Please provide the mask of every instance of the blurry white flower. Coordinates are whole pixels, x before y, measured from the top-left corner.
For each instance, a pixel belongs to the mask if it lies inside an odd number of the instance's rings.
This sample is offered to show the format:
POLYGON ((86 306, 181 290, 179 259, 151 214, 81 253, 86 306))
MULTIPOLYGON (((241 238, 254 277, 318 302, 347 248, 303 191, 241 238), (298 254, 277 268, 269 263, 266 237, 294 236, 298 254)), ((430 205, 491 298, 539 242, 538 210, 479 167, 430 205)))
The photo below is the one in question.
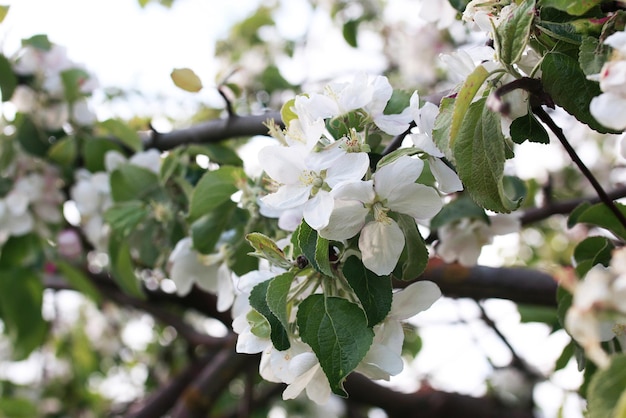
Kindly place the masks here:
POLYGON ((519 217, 512 215, 496 215, 489 217, 490 225, 483 220, 477 219, 464 218, 459 221, 452 222, 445 224, 438 230, 439 242, 436 248, 437 253, 445 262, 450 263, 456 261, 465 266, 470 266, 475 265, 480 254, 483 246, 492 243, 494 236, 506 234, 519 231, 520 227, 519 217))
POLYGON ((193 249, 193 243, 191 237, 185 237, 177 243, 168 260, 168 269, 171 279, 176 283, 176 291, 179 296, 183 296, 189 293, 194 284, 206 291, 218 296, 217 309, 221 312, 228 310, 234 301, 234 286, 232 281, 231 272, 226 263, 226 254, 223 249, 218 254, 202 255, 193 249))

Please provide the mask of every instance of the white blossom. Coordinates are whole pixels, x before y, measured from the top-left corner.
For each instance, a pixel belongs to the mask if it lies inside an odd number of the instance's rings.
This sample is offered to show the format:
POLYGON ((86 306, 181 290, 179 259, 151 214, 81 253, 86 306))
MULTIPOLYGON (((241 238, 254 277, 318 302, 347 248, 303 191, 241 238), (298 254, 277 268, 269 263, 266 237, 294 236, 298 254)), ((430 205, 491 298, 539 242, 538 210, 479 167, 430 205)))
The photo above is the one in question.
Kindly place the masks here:
POLYGON ((404 156, 378 169, 370 181, 352 182, 341 184, 331 192, 335 200, 335 205, 326 227, 319 231, 320 236, 334 240, 348 239, 360 232, 359 243, 363 264, 370 270, 379 275, 389 274, 395 266, 404 247, 405 240, 403 232, 398 225, 387 213, 391 211, 408 215, 418 220, 428 219, 438 213, 442 206, 441 198, 434 189, 415 182, 421 173, 424 164, 421 160, 404 156))

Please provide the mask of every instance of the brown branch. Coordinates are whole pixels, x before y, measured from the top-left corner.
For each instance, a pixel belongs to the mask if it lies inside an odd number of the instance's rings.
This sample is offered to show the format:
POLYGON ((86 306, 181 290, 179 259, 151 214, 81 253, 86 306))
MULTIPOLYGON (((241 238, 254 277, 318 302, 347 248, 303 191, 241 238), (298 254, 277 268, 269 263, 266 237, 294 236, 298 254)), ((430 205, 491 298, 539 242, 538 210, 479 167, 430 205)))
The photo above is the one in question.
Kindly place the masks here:
MULTIPOLYGON (((459 264, 444 264, 436 265, 432 263, 416 281, 425 280, 433 281, 438 285, 445 296, 455 298, 465 297, 480 300, 491 298, 507 299, 517 303, 556 307, 556 298, 557 282, 550 274, 536 270, 518 267, 491 267, 481 266, 465 267, 459 264)), ((399 281, 394 281, 394 287, 406 287, 412 281, 399 281)))
POLYGON ((540 120, 546 124, 551 131, 555 134, 570 157, 590 183, 596 192, 599 198, 615 216, 622 226, 626 227, 626 217, 618 208, 612 199, 608 196, 606 192, 595 177, 580 158, 567 139, 563 131, 546 112, 541 106, 534 106, 532 110, 534 114, 538 116, 540 120))
POLYGON ((187 386, 197 377, 200 372, 212 359, 214 352, 211 352, 202 358, 190 363, 184 371, 168 380, 165 384, 139 403, 131 406, 126 414, 126 418, 151 418, 161 416, 166 411, 170 410, 177 401, 187 386))
POLYGON ((260 360, 259 356, 254 356, 236 353, 233 346, 226 347, 219 351, 205 367, 198 376, 185 390, 172 411, 171 416, 174 418, 202 418, 206 417, 213 407, 221 394, 228 387, 227 383, 231 381, 238 375, 248 366, 256 363, 260 360))
POLYGON ((169 150, 181 145, 192 144, 215 143, 231 138, 243 137, 268 134, 268 129, 264 124, 268 119, 272 119, 281 126, 282 120, 279 112, 269 112, 264 114, 245 116, 233 115, 227 118, 211 120, 185 129, 176 130, 168 133, 160 133, 153 131, 143 133, 143 142, 145 148, 155 148, 162 151, 169 150))
POLYGON ((422 390, 411 394, 400 393, 388 388, 379 385, 362 375, 354 373, 347 378, 345 387, 352 401, 381 408, 386 411, 390 418, 499 418, 503 417, 514 418, 533 418, 532 409, 506 407, 499 403, 495 399, 486 397, 476 398, 460 394, 429 390, 422 390))
MULTIPOLYGON (((600 198, 596 196, 596 197, 579 198, 557 202, 549 202, 549 204, 535 208, 526 210, 521 217, 521 223, 524 225, 540 221, 556 214, 568 214, 579 205, 584 202, 588 202, 593 204, 602 202, 600 198)), ((626 197, 626 186, 621 186, 607 193, 608 198, 613 200, 626 197)))

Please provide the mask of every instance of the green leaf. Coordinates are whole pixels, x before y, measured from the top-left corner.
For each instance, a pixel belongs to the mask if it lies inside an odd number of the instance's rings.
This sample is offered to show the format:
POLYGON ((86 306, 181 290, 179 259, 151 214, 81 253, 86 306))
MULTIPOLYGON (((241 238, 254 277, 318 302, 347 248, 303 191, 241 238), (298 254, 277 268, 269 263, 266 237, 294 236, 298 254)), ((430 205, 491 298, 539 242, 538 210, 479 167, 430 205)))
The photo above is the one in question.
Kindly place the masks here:
POLYGON ((241 167, 224 166, 216 170, 206 172, 199 181, 194 190, 191 199, 188 220, 192 222, 229 200, 234 193, 239 190, 240 183, 245 181, 245 173, 241 167))
POLYGON ((120 240, 115 236, 111 236, 109 243, 109 254, 111 258, 111 269, 112 275, 115 281, 123 291, 129 295, 142 299, 145 299, 141 284, 135 273, 130 251, 131 251, 129 243, 125 240, 120 240))
POLYGON ((2 101, 4 102, 10 100, 18 84, 18 80, 12 69, 11 63, 4 54, 0 54, 0 90, 2 94, 2 101))
POLYGON ((625 396, 626 390, 626 354, 613 355, 610 365, 607 369, 597 371, 594 375, 590 383, 587 394, 588 410, 588 418, 622 418, 624 415, 624 403, 621 399, 625 396))
POLYGON ((489 75, 488 71, 480 64, 467 78, 464 82, 454 101, 454 105, 449 133, 449 141, 448 146, 453 149, 460 131, 465 124, 465 117, 477 93, 489 75))
POLYGON ((82 85, 91 77, 88 72, 79 68, 71 68, 60 73, 62 84, 63 82, 65 99, 71 103, 84 96, 85 94, 81 90, 82 85))
POLYGON ((346 41, 351 47, 356 48, 358 45, 357 41, 358 29, 360 22, 359 20, 349 20, 344 23, 342 32, 343 36, 346 41))
POLYGON ((38 34, 26 39, 22 39, 21 43, 23 47, 30 46, 39 49, 43 51, 50 51, 52 47, 52 43, 48 39, 47 35, 43 34, 38 34))
POLYGON ((256 285, 252 290, 249 297, 249 301, 252 308, 253 308, 267 319, 271 329, 270 336, 272 343, 277 350, 281 351, 289 349, 290 347, 289 337, 285 328, 278 317, 272 312, 267 302, 267 294, 269 285, 273 278, 256 285))
POLYGON ((114 201, 119 202, 127 201, 145 198, 159 188, 159 180, 157 174, 143 167, 138 166, 128 163, 121 165, 112 172, 110 176, 111 194, 114 201))
POLYGON ((367 353, 372 343, 374 335, 373 331, 367 324, 367 317, 360 307, 344 299, 336 297, 326 297, 320 294, 313 294, 308 297, 300 304, 297 315, 297 322, 301 338, 306 343, 310 345, 317 357, 322 369, 326 375, 333 393, 343 397, 348 397, 343 387, 343 381, 352 372, 367 353))
POLYGON ((63 167, 68 167, 73 165, 77 155, 78 151, 75 137, 66 137, 56 141, 49 149, 48 152, 48 157, 53 161, 63 167))
POLYGON ((448 223, 459 221, 464 218, 477 219, 482 220, 489 225, 489 216, 485 213, 484 209, 479 206, 470 198, 464 193, 460 196, 444 206, 440 212, 431 220, 430 225, 431 229, 437 229, 448 223))
POLYGON ((525 49, 529 39, 531 28, 535 14, 535 0, 528 0, 521 3, 514 11, 512 15, 498 26, 495 35, 495 42, 496 50, 501 62, 506 65, 511 65, 519 61, 525 49))
POLYGON ((150 209, 144 202, 137 200, 128 200, 130 201, 119 202, 107 209, 103 216, 105 221, 110 225, 114 233, 119 235, 121 237, 127 237, 150 213, 150 209))
POLYGON ((580 46, 579 53, 579 64, 585 75, 587 76, 600 73, 603 65, 609 59, 611 48, 608 46, 600 43, 598 39, 592 36, 586 36, 583 40, 580 46))
POLYGON ((328 240, 318 236, 318 232, 313 229, 303 220, 298 231, 298 244, 304 255, 315 270, 327 276, 333 277, 334 273, 331 267, 329 257, 329 244, 328 240))
POLYGON ((536 118, 533 113, 529 111, 526 115, 517 118, 510 124, 510 136, 514 143, 521 144, 527 140, 531 142, 538 143, 549 144, 550 141, 548 133, 544 127, 536 118))
POLYGON ((579 16, 584 14, 588 11, 602 2, 602 0, 542 0, 542 6, 555 8, 559 10, 564 11, 571 15, 579 16))
POLYGON ((119 120, 113 119, 109 119, 99 123, 100 127, 113 136, 120 140, 125 145, 135 152, 141 151, 143 147, 141 140, 138 134, 125 123, 119 120))
POLYGON ((104 160, 105 162, 105 156, 108 151, 116 151, 123 153, 122 147, 110 140, 102 138, 88 138, 83 142, 82 153, 86 169, 93 173, 106 170, 104 160))
POLYGON ((456 99, 455 97, 444 97, 441 102, 439 108, 439 112, 436 117, 433 129, 433 139, 439 149, 443 151, 447 159, 454 164, 456 164, 450 143, 450 135, 454 110, 456 99))
POLYGON ((48 138, 40 128, 33 122, 31 118, 25 115, 21 115, 16 122, 17 128, 16 136, 18 141, 24 150, 33 155, 41 157, 45 157, 50 146, 48 138))
POLYGON ((45 261, 44 254, 44 249, 42 245, 42 239, 35 233, 30 233, 19 236, 11 236, 0 248, 0 268, 19 267, 38 269, 43 267, 45 261))
POLYGON ((397 90, 393 89, 391 97, 387 103, 385 108, 383 114, 387 115, 398 114, 402 113, 410 104, 410 100, 412 93, 405 90, 397 90))
POLYGON ((399 159, 400 157, 414 155, 420 152, 417 148, 413 147, 408 148, 399 148, 384 156, 378 161, 376 165, 377 169, 378 169, 399 159))
POLYGON ((0 399, 0 417, 5 418, 31 418, 39 415, 40 412, 37 404, 30 399, 21 397, 12 397, 10 398, 4 397, 0 399))
POLYGON ((273 265, 286 269, 293 267, 293 263, 287 259, 284 253, 272 239, 261 233, 256 232, 247 234, 245 238, 256 251, 257 252, 249 254, 257 257, 266 259, 273 265))
POLYGON ((612 250, 616 247, 607 238, 599 236, 593 236, 585 239, 578 244, 574 250, 573 256, 576 263, 576 271, 580 278, 587 274, 588 270, 596 264, 601 264, 607 267, 611 260, 612 250))
POLYGON ((537 322, 546 324, 551 327, 552 331, 553 330, 561 327, 558 321, 556 309, 554 307, 550 307, 533 305, 518 305, 517 307, 520 314, 520 319, 522 323, 526 323, 537 322))
POLYGON ((298 119, 298 115, 295 113, 294 108, 295 102, 295 98, 285 102, 281 108, 281 118, 286 127, 288 127, 290 122, 295 119, 298 119))
POLYGON ((3 22, 7 15, 9 11, 10 7, 9 5, 1 5, 0 8, 0 23, 3 22))
POLYGON ((607 128, 598 123, 589 111, 589 106, 592 99, 601 93, 598 83, 588 80, 585 74, 580 67, 577 60, 567 55, 556 52, 552 52, 545 55, 541 65, 543 86, 546 91, 554 100, 556 104, 562 107, 580 121, 586 124, 596 131, 603 133, 616 133, 618 132, 607 128))
POLYGON ((392 298, 392 288, 390 276, 379 276, 373 273, 366 268, 358 257, 354 256, 350 256, 345 262, 342 270, 344 276, 357 296, 366 315, 368 320, 368 326, 372 327, 384 320, 391 308, 392 298))
POLYGON ((463 13, 466 8, 467 4, 471 1, 469 0, 449 0, 450 5, 458 11, 458 12, 463 13))
POLYGON ((205 254, 215 253, 215 247, 225 229, 229 226, 230 220, 236 208, 236 203, 231 201, 227 201, 219 207, 194 221, 191 226, 191 235, 193 242, 193 247, 199 252, 205 254))
MULTIPOLYGON (((617 218, 615 214, 603 203, 598 203, 581 212, 577 218, 577 222, 590 224, 604 228, 614 233, 619 237, 626 240, 626 229, 617 218)), ((614 201, 615 205, 622 214, 626 215, 626 205, 614 201)))
POLYGON ((211 143, 203 146, 204 150, 209 158, 212 162, 222 165, 228 165, 241 167, 243 166, 243 162, 236 152, 230 147, 221 143, 211 143))
POLYGON ((12 348, 12 356, 17 360, 25 359, 34 350, 43 344, 48 330, 48 323, 42 318, 43 285, 39 276, 33 269, 23 267, 0 269, 0 316, 13 343, 12 348))
POLYGON ((64 278, 70 285, 70 286, 88 297, 97 304, 102 300, 100 292, 93 284, 89 278, 80 270, 64 260, 55 260, 55 265, 64 278))
POLYGON ((400 257, 401 267, 401 274, 397 275, 401 280, 409 280, 414 279, 423 273, 428 263, 429 253, 423 238, 418 229, 414 218, 403 214, 397 214, 396 220, 402 231, 405 237, 405 247, 400 257))
POLYGON ((192 69, 186 68, 178 68, 172 70, 170 76, 175 85, 181 89, 190 92, 196 92, 200 91, 203 87, 202 83, 200 79, 192 69))
POLYGON ((489 110, 486 106, 486 99, 482 98, 470 105, 459 131, 453 150, 457 164, 457 172, 467 190, 476 203, 485 208, 497 212, 508 213, 520 206, 523 197, 518 195, 508 194, 505 186, 515 184, 510 182, 506 183, 503 175, 505 156, 505 139, 501 129, 500 114, 489 110))
POLYGON ((272 312, 278 319, 286 330, 289 326, 289 321, 290 313, 288 309, 288 295, 295 275, 289 271, 271 279, 267 291, 266 300, 268 306, 272 312))

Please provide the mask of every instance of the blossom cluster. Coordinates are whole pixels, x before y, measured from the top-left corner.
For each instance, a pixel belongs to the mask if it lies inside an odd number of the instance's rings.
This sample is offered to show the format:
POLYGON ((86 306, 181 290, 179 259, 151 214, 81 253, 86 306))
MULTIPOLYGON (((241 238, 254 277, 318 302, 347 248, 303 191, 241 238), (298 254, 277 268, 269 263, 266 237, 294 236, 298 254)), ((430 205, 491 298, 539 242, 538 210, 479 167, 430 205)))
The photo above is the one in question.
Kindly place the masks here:
POLYGON ((620 31, 612 34, 604 40, 604 44, 613 48, 613 54, 611 58, 605 62, 599 74, 588 77, 599 82, 602 94, 592 99, 590 106, 590 111, 596 120, 606 127, 620 131, 626 129, 626 119, 624 116, 626 113, 626 31, 620 31))
POLYGON ((95 114, 90 108, 86 98, 98 87, 98 80, 82 66, 74 62, 68 57, 66 48, 49 42, 45 38, 24 46, 14 58, 13 71, 28 82, 18 84, 10 100, 15 106, 17 111, 27 114, 36 119, 36 123, 47 129, 52 131, 61 129, 68 122, 83 126, 91 126, 96 120, 95 114))
POLYGON ((573 301, 565 316, 565 326, 574 339, 584 348, 586 355, 600 367, 605 367, 609 365, 609 355, 603 348, 601 343, 617 338, 621 347, 626 347, 626 247, 615 250, 609 266, 595 265, 581 281, 565 280, 560 283, 573 293, 573 301))
POLYGON ((384 76, 370 77, 361 73, 351 82, 329 84, 324 92, 296 97, 288 110, 297 117, 287 121, 287 128, 277 136, 284 144, 265 147, 259 154, 260 164, 274 183, 276 189, 262 199, 262 213, 279 217, 280 223, 285 229, 294 230, 302 219, 322 237, 334 241, 346 241, 358 235, 358 247, 365 267, 379 275, 389 274, 394 268, 404 247, 405 237, 391 214, 395 213, 408 215, 417 221, 426 221, 438 213, 442 206, 442 199, 435 188, 417 182, 427 160, 442 192, 461 191, 462 186, 455 173, 441 161, 442 154, 433 143, 431 136, 437 106, 431 105, 419 106, 419 96, 414 93, 408 106, 400 113, 386 115, 384 111, 393 93, 391 85, 384 76), (388 135, 398 135, 408 130, 411 122, 417 125, 409 136, 414 140, 413 154, 419 154, 422 159, 406 153, 378 164, 373 173, 369 156, 368 132, 377 129, 388 135), (326 127, 344 123, 342 137, 336 139, 326 127), (358 123, 349 123, 358 118, 358 123))
MULTIPOLYGON (((31 232, 35 232, 43 236, 50 237, 51 233, 50 226, 60 224, 62 220, 62 207, 65 197, 61 190, 63 183, 58 172, 54 167, 26 155, 20 155, 9 169, 13 183, 7 193, 0 196, 0 245, 6 241, 10 236, 21 236, 31 232)), ((5 180, 1 176, 0 180, 5 180)))

